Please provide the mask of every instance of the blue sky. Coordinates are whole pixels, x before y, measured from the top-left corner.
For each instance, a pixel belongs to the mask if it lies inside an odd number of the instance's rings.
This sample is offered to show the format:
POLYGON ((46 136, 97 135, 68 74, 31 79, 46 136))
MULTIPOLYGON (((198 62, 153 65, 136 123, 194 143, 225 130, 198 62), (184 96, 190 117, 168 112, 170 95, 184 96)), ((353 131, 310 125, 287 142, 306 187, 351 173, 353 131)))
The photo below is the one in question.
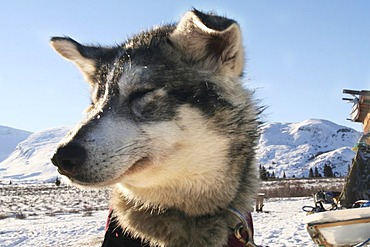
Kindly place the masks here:
POLYGON ((325 119, 361 130, 361 125, 352 123, 346 120, 351 110, 351 105, 341 100, 343 89, 370 89, 370 1, 310 0, 281 0, 197 1, 91 1, 3 0, 0 4, 0 86, 1 90, 0 105, 0 125, 32 131, 39 131, 44 129, 75 124, 81 119, 83 110, 89 105, 89 90, 78 70, 71 64, 59 57, 48 45, 50 37, 67 35, 82 43, 108 45, 120 43, 137 32, 163 23, 177 22, 182 14, 192 7, 225 15, 238 21, 242 29, 247 62, 245 83, 247 87, 257 89, 257 95, 268 108, 265 113, 264 122, 297 122, 312 118, 325 119))

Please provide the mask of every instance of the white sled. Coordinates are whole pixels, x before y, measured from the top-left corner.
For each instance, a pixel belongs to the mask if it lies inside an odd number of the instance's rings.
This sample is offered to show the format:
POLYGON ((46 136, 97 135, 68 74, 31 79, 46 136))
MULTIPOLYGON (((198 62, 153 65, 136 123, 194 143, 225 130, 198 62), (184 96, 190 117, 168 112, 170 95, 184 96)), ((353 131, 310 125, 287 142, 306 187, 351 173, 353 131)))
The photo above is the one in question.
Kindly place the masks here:
MULTIPOLYGON (((370 207, 365 207, 363 208, 357 208, 322 212, 314 213, 306 216, 303 221, 307 226, 307 230, 314 242, 320 246, 331 247, 353 246, 370 240, 370 207)), ((367 244, 359 246, 368 246, 367 244)))

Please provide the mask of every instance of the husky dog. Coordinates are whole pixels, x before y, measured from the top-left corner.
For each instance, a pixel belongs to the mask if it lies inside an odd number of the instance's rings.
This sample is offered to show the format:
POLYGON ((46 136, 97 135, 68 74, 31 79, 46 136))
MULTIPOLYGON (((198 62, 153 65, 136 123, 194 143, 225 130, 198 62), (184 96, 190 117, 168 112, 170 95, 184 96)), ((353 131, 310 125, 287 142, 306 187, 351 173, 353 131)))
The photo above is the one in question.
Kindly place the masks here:
POLYGON ((76 184, 89 187, 113 186, 112 206, 119 225, 127 232, 154 246, 181 247, 226 246, 231 228, 239 222, 226 208, 234 208, 244 214, 251 210, 257 183, 255 149, 258 136, 259 110, 255 103, 251 91, 244 89, 241 82, 244 68, 244 53, 239 25, 233 20, 211 14, 206 14, 194 9, 186 13, 178 24, 157 27, 134 36, 121 45, 109 47, 85 46, 68 37, 53 37, 50 44, 61 56, 73 62, 80 70, 91 87, 91 104, 86 111, 85 117, 62 141, 51 160, 60 172, 76 184))

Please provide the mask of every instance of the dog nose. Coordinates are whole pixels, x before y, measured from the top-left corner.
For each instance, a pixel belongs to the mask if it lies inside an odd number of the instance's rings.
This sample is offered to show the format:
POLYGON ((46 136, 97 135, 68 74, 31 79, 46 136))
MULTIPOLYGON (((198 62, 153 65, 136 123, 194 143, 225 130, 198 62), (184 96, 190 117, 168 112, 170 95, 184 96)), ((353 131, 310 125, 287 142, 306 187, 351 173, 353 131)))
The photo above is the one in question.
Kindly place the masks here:
POLYGON ((82 165, 85 162, 86 158, 86 151, 83 147, 76 143, 71 142, 64 146, 58 148, 56 152, 51 159, 52 163, 56 166, 58 167, 58 171, 63 175, 70 176, 76 175, 78 172, 78 167, 82 165))

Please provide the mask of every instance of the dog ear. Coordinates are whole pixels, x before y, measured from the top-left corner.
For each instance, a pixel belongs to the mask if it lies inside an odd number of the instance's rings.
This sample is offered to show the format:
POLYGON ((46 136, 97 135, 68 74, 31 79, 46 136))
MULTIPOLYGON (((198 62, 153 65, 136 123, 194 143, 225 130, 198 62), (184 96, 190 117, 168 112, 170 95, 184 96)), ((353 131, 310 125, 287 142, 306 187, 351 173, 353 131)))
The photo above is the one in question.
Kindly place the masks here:
POLYGON ((235 21, 222 17, 217 16, 210 14, 205 14, 194 9, 195 10, 187 12, 177 25, 174 31, 170 36, 170 39, 192 63, 200 64, 205 69, 235 76, 241 76, 244 66, 244 54, 241 34, 239 26, 235 21))
POLYGON ((53 49, 63 57, 68 60, 73 62, 80 70, 84 76, 84 78, 90 83, 94 83, 92 78, 96 70, 96 66, 97 56, 100 48, 96 47, 84 46, 80 44, 74 40, 68 37, 52 37, 50 43, 53 49))

